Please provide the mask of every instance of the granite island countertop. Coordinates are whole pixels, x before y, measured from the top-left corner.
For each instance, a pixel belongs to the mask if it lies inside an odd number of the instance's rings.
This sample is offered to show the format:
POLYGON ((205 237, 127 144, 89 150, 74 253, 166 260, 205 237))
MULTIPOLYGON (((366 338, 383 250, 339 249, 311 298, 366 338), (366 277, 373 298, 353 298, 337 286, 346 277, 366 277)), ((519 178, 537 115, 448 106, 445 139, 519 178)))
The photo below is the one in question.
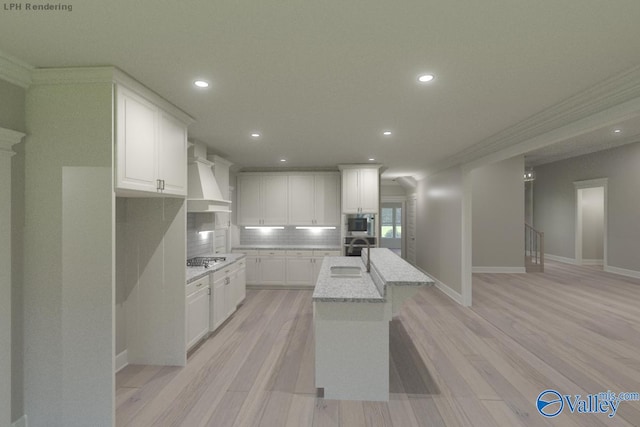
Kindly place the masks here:
POLYGON ((241 259, 246 257, 246 255, 237 253, 230 253, 228 254, 205 254, 201 256, 208 257, 225 257, 226 260, 222 262, 216 263, 210 267, 205 269, 204 267, 186 267, 186 285, 205 276, 212 273, 223 269, 240 260, 241 259))
POLYGON ((362 257, 325 257, 319 275, 312 298, 316 302, 365 302, 382 303, 386 302, 387 286, 415 286, 434 285, 434 280, 410 264, 388 249, 384 248, 371 248, 371 273, 366 273, 366 250, 362 251, 362 257), (332 266, 360 266, 362 270, 362 276, 353 278, 337 277, 331 277, 331 270, 332 266))

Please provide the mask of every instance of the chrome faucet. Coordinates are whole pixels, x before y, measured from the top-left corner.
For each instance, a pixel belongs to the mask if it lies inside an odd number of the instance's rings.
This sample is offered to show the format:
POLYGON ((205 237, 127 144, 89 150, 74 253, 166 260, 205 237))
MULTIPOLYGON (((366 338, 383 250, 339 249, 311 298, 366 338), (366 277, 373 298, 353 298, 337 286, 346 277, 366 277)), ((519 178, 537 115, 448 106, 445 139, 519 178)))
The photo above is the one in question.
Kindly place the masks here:
POLYGON ((353 251, 353 246, 355 242, 360 241, 366 243, 367 249, 367 265, 366 270, 369 274, 370 270, 370 248, 371 248, 370 244, 368 240, 362 237, 357 237, 352 240, 351 241, 348 247, 348 252, 350 255, 353 251))

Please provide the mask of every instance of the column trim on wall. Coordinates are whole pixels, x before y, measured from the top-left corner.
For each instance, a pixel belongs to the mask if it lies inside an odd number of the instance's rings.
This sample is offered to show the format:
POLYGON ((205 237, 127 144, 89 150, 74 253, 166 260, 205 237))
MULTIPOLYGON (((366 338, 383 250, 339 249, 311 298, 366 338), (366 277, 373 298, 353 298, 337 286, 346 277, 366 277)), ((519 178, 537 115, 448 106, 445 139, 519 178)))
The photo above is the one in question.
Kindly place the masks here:
POLYGON ((29 87, 32 81, 31 76, 31 72, 33 71, 34 67, 24 62, 1 51, 0 52, 0 79, 4 80, 12 84, 25 88, 29 87))
POLYGON ((25 135, 24 133, 18 132, 10 129, 0 128, 0 155, 12 156, 16 153, 12 150, 12 146, 18 143, 22 140, 25 135))

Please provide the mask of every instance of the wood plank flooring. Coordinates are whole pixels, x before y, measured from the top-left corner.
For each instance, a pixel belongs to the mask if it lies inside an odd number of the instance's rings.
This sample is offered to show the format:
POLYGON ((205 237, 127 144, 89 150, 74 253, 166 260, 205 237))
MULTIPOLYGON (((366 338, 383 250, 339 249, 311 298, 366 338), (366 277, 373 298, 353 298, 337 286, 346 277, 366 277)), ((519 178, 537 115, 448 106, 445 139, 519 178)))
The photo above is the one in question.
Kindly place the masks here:
POLYGON ((536 412, 535 401, 541 391, 551 388, 567 394, 587 394, 610 390, 617 392, 640 392, 640 281, 605 273, 593 267, 577 267, 549 261, 545 273, 517 274, 473 274, 474 307, 462 308, 435 288, 424 289, 406 304, 390 325, 390 402, 333 401, 317 397, 314 382, 314 348, 311 291, 271 290, 249 291, 245 303, 224 326, 191 354, 186 367, 129 366, 116 375, 116 426, 351 426, 476 426, 640 426, 640 402, 623 402, 615 417, 563 413, 555 419, 545 419, 536 412))

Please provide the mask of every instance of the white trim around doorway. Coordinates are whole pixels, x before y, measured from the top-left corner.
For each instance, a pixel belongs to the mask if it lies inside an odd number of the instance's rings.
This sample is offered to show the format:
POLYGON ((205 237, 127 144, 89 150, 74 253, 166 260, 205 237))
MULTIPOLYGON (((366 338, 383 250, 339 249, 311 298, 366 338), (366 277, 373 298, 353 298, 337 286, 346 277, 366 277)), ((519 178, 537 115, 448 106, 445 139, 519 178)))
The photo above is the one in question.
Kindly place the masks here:
POLYGON ((575 263, 578 265, 585 265, 582 255, 582 215, 580 207, 581 195, 580 190, 590 188, 596 188, 603 187, 604 208, 603 243, 603 257, 602 264, 606 270, 608 265, 607 261, 608 255, 607 233, 608 217, 608 178, 595 179, 579 181, 574 181, 575 201, 575 263))

